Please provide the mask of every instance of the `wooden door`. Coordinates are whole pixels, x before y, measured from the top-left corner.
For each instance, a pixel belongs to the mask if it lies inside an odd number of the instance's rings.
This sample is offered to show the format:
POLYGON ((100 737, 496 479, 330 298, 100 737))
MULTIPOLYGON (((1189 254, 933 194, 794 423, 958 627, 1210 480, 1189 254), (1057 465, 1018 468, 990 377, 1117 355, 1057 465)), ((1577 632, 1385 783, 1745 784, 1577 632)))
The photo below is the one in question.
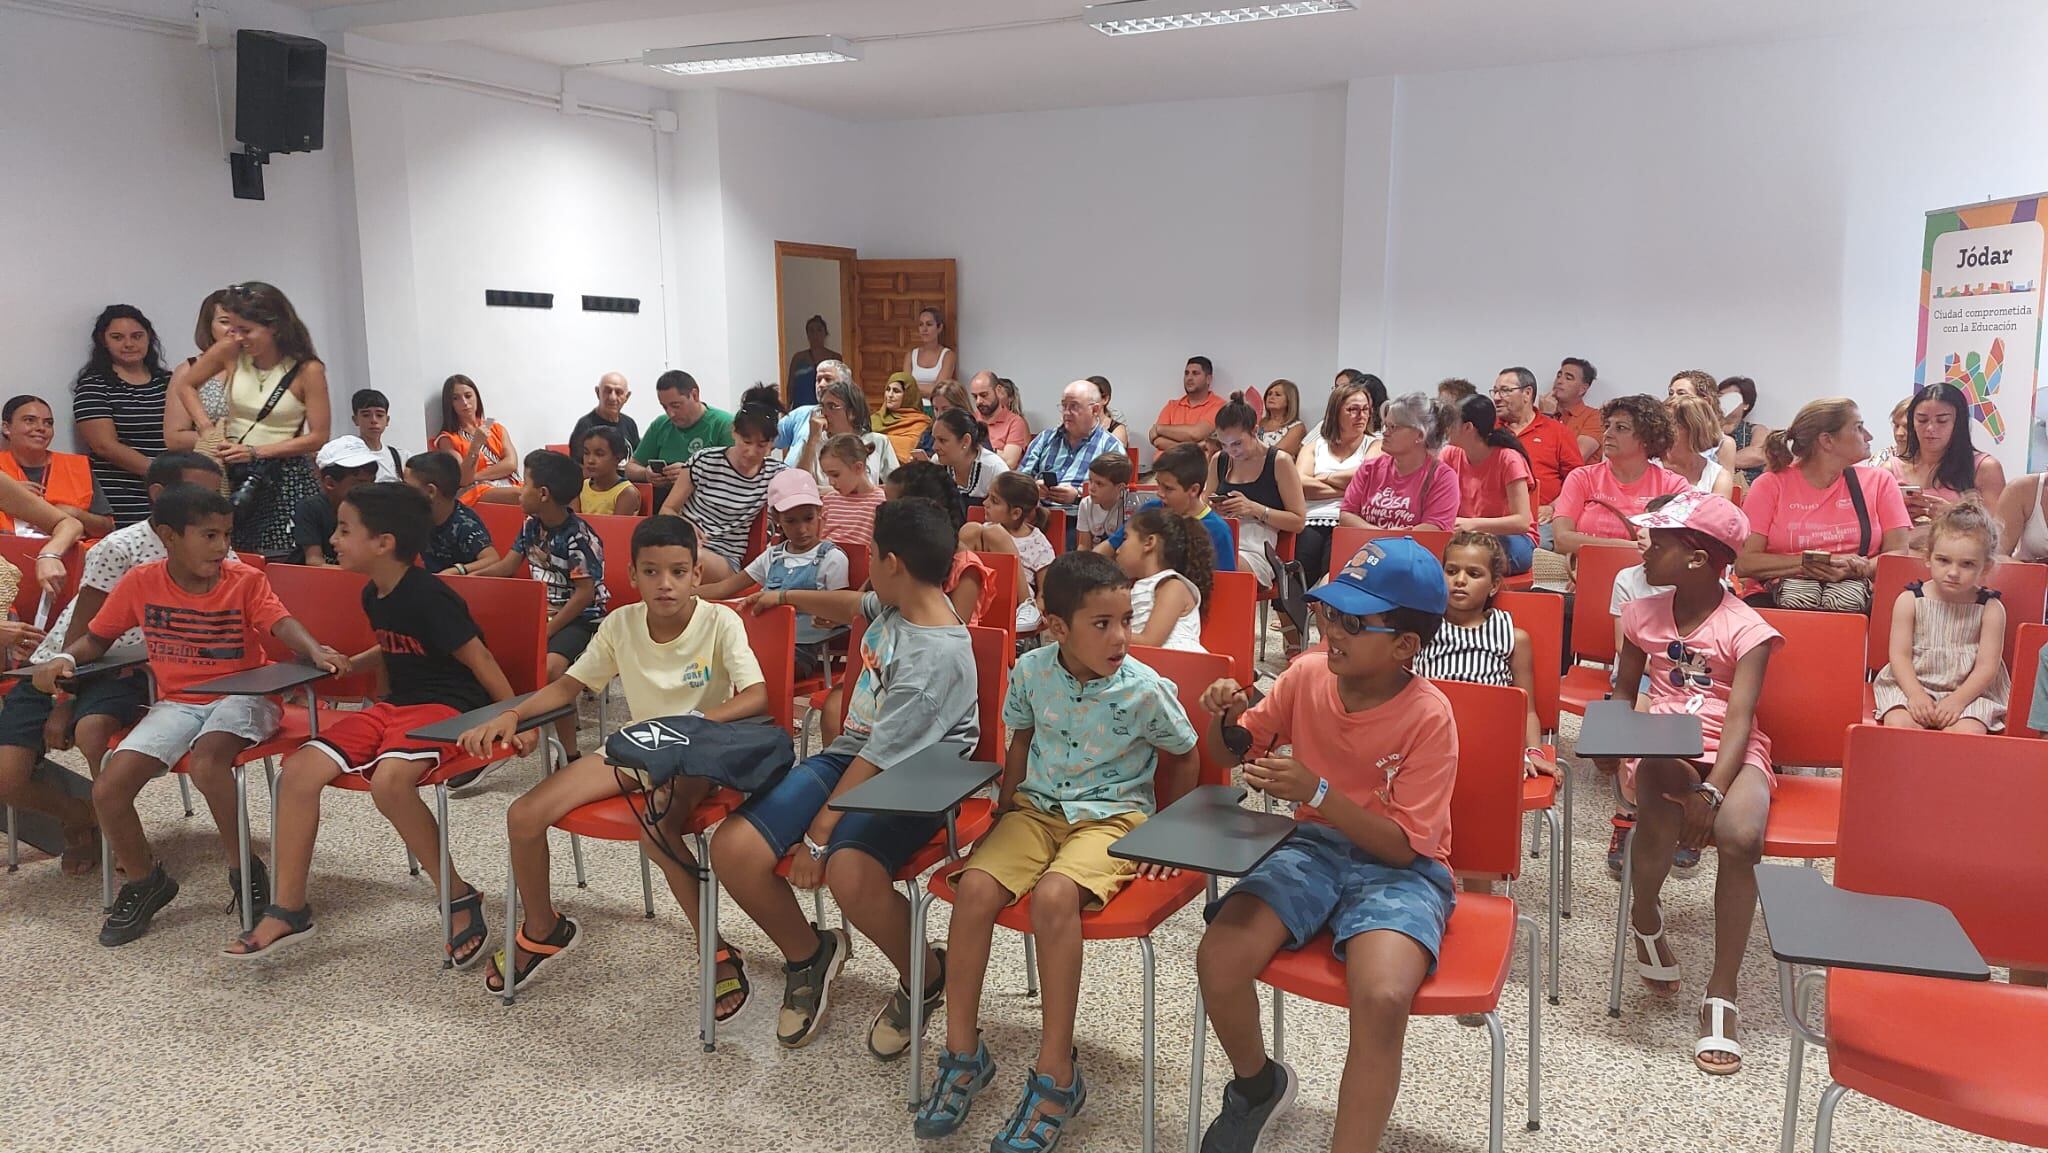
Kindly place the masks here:
POLYGON ((856 266, 857 347, 852 367, 873 408, 879 410, 889 375, 901 370, 907 353, 916 346, 917 314, 926 307, 936 307, 945 321, 941 342, 955 351, 955 365, 962 363, 956 321, 956 261, 950 259, 858 260, 856 266))

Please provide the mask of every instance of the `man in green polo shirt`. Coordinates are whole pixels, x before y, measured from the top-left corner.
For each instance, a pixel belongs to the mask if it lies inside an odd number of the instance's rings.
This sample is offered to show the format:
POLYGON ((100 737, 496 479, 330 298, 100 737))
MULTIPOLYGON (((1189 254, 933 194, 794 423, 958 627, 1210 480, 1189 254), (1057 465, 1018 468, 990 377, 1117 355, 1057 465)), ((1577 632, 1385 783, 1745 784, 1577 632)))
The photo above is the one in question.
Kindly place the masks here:
POLYGON ((652 482, 657 485, 657 503, 661 498, 660 489, 673 484, 692 455, 703 448, 733 445, 732 415, 702 402, 698 384, 688 372, 671 370, 659 376, 655 390, 664 414, 653 421, 626 466, 627 477, 634 482, 652 482), (663 467, 658 470, 650 467, 651 462, 660 462, 663 467))

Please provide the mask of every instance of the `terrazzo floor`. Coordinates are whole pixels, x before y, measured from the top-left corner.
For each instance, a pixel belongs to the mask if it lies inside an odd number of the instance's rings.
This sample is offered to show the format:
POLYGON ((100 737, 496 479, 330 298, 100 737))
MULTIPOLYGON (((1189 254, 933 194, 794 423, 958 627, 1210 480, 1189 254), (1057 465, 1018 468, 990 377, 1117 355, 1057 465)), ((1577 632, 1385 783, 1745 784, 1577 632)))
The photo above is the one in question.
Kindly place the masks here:
MULTIPOLYGON (((208 816, 182 817, 175 786, 160 780, 140 798, 145 825, 183 891, 143 940, 116 950, 98 946, 98 880, 65 878, 44 858, 0 878, 0 1012, 10 1053, 0 1099, 0 1150, 407 1150, 451 1148, 621 1150, 897 1150, 913 1148, 901 1064, 883 1065, 866 1054, 863 1036, 891 977, 877 950, 858 941, 825 1036, 802 1052, 779 1051, 771 1034, 781 983, 768 944, 728 899, 720 917, 727 937, 754 959, 755 1001, 709 1056, 697 1045, 696 950, 672 898, 658 889, 657 918, 642 918, 636 853, 627 845, 585 842, 589 888, 575 889, 565 836, 556 834, 557 899, 588 931, 581 949, 507 1009, 485 993, 480 973, 441 969, 431 885, 406 873, 400 844, 364 795, 329 792, 312 886, 319 935, 276 962, 247 966, 216 955, 232 936, 223 863, 208 816)), ((1578 915, 1564 923, 1561 1005, 1542 1005, 1542 1130, 1524 1132, 1527 995, 1520 956, 1503 1001, 1508 1151, 1774 1149, 1783 1094, 1786 1037, 1760 924, 1741 986, 1746 1068, 1737 1077, 1707 1078, 1692 1066, 1693 1014, 1707 962, 1712 863, 1667 888, 1667 923, 1686 978, 1678 999, 1657 1000, 1629 975, 1620 1020, 1604 1013, 1616 886, 1604 870, 1606 781, 1582 764, 1574 855, 1578 915)), ((1078 1043, 1092 1095, 1063 1146, 1108 1151, 1140 1148, 1140 960, 1133 943, 1089 944, 1078 1043)), ((1411 1023, 1402 1093, 1383 1149, 1439 1153, 1485 1149, 1486 1033, 1433 1017, 1411 1023)), ((999 935, 982 1019, 1000 1072, 959 1135, 930 1149, 982 1149, 1007 1116, 1036 1047, 1037 1003, 1024 997, 1020 939, 999 935)), ((1158 932, 1159 1149, 1183 1148, 1198 909, 1190 906, 1158 932)), ((1290 999, 1287 1055, 1302 1075, 1301 1097, 1262 1147, 1270 1153, 1328 1149, 1346 1032, 1340 1010, 1290 999)), ((496 948, 505 882, 503 811, 540 773, 532 759, 501 767, 451 805, 454 855, 489 898, 496 948)), ((1852 1095, 1837 1116, 1835 1148, 1843 1152, 2014 1149, 1966 1136, 1852 1095)), ((1809 1054, 1799 1147, 1810 1148, 1813 1106, 1825 1081, 1825 1055, 1809 1054)), ((1545 855, 1515 887, 1531 913, 1547 926, 1545 855)), ((1227 1065, 1211 1040, 1206 1114, 1214 1110, 1227 1065)), ((266 846, 267 800, 258 782, 250 805, 259 848, 266 846)), ((933 938, 944 937, 948 907, 937 905, 933 938)))

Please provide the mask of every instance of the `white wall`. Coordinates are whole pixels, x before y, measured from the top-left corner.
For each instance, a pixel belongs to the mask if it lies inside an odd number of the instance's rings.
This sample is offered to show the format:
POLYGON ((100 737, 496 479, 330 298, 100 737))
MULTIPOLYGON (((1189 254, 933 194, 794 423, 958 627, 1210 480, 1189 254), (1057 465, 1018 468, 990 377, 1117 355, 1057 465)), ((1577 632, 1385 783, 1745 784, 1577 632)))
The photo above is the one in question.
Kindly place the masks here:
POLYGON ((867 258, 955 257, 959 262, 961 375, 989 368, 1018 382, 1034 429, 1053 421, 1062 385, 1093 373, 1107 376, 1116 388, 1114 404, 1142 432, 1170 396, 1178 395, 1185 357, 1206 354, 1216 363, 1220 389, 1259 388, 1281 375, 1316 388, 1335 368, 1345 94, 1331 90, 1283 96, 950 119, 876 125, 866 154, 880 162, 860 251, 867 258))
POLYGON ((659 413, 652 384, 666 365, 663 232, 657 200, 667 170, 652 130, 375 75, 352 74, 346 82, 364 276, 363 302, 375 377, 393 398, 393 443, 414 452, 439 425, 438 398, 443 378, 458 371, 479 383, 490 415, 507 423, 522 452, 564 439, 602 373, 620 370, 636 389, 628 408, 644 423, 659 413), (486 288, 553 292, 552 310, 484 306, 486 288), (638 314, 583 312, 583 294, 640 298, 638 314))
MULTIPOLYGON (((0 8, 0 216, 0 344, 12 363, 7 392, 37 392, 57 409, 61 443, 73 443, 68 422, 70 383, 88 355, 92 320, 105 303, 131 303, 152 318, 170 364, 189 355, 198 305, 209 291, 242 280, 269 279, 284 289, 310 328, 329 371, 334 395, 343 399, 363 378, 362 346, 352 333, 341 271, 350 261, 338 223, 351 192, 338 173, 331 124, 327 152, 275 157, 266 172, 266 201, 233 200, 222 150, 208 52, 190 41, 0 8)), ((222 57, 221 96, 232 115, 232 56, 222 57)))
MULTIPOLYGON (((1688 367, 1758 379, 1763 422, 1779 427, 1806 399, 1841 393, 1859 398, 1873 424, 1911 387, 1924 212, 1976 199, 2048 191, 2048 72, 2048 18, 2035 20, 1400 79, 1391 166, 1387 376, 1391 386, 1422 387, 1450 373, 1478 378, 1508 364, 1527 363, 1546 380, 1563 355, 1588 356, 1601 370, 1596 396, 1662 391, 1671 373, 1688 367)), ((1345 331, 1370 324, 1375 302, 1346 283, 1345 331)), ((1374 190, 1354 181, 1346 208, 1368 201, 1374 190)))

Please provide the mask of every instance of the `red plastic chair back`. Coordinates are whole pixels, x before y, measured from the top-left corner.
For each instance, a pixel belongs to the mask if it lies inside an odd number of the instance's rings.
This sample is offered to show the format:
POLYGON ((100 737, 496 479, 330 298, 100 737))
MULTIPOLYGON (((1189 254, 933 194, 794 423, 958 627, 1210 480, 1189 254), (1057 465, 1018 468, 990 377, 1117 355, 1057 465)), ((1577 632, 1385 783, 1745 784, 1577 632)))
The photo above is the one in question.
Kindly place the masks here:
POLYGON ((2042 649, 2048 642, 2048 625, 2030 622, 2021 625, 2010 658, 2012 665, 2012 684, 2008 706, 2006 735, 2020 737, 2037 737, 2042 734, 2027 724, 2039 675, 2042 649))
POLYGON ((1588 545, 1578 550, 1574 587, 1573 619, 1571 629, 1571 650, 1575 659, 1603 664, 1612 663, 1616 657, 1615 617, 1609 611, 1615 580, 1620 571, 1641 564, 1641 551, 1628 545, 1588 545))
POLYGON ((974 760, 1001 763, 1006 751, 1006 739, 1003 732, 1002 713, 1008 686, 1009 657, 1014 650, 1014 643, 1004 631, 995 628, 975 625, 969 627, 977 675, 977 702, 980 739, 973 753, 974 760))
POLYGON ((1849 732, 1834 881, 1845 889, 1929 900, 1949 908, 1989 963, 2048 969, 2048 886, 2037 882, 2048 875, 2048 836, 2043 836, 2042 814, 2048 811, 2048 744, 1997 737, 1862 725, 1849 732))
POLYGON ((259 571, 267 570, 268 560, 259 554, 237 550, 236 555, 241 562, 250 566, 259 571))
POLYGON ((20 570, 21 577, 17 593, 11 608, 17 619, 40 626, 52 624, 62 609, 75 595, 82 570, 83 548, 76 545, 66 551, 63 558, 66 569, 66 578, 62 591, 52 602, 46 619, 37 620, 37 610, 42 602, 42 589, 36 578, 36 555, 50 542, 45 538, 0 535, 0 556, 20 570))
POLYGON ((1391 530, 1348 525, 1341 525, 1335 528, 1332 537, 1329 575, 1333 577, 1342 570, 1365 544, 1373 540, 1406 536, 1414 539, 1441 561, 1447 549, 1452 532, 1431 529, 1391 530))
POLYGON ((1738 508, 1742 506, 1747 485, 1740 482, 1742 478, 1738 477, 1738 482, 1731 491, 1728 499, 1738 508))
POLYGON ((604 567, 602 579, 608 593, 608 609, 615 609, 638 602, 640 597, 632 581, 631 540, 633 532, 644 519, 638 516, 582 514, 584 520, 589 523, 602 546, 604 567))
POLYGON ((515 693, 535 691, 547 684, 546 589, 540 582, 442 574, 441 579, 464 599, 487 644, 515 693))
POLYGON ((544 446, 545 451, 556 453, 576 459, 575 455, 571 453, 569 444, 549 444, 544 446))
MULTIPOLYGON (((351 656, 378 644, 360 600, 368 577, 331 566, 279 565, 264 572, 274 593, 290 612, 319 642, 351 656)), ((374 691, 373 677, 352 675, 339 681, 321 682, 318 687, 322 697, 338 698, 361 697, 374 691)), ((274 636, 264 638, 265 648, 275 660, 295 660, 296 656, 274 636)))
POLYGON ((1252 573, 1239 571, 1218 571, 1213 574, 1209 600, 1202 620, 1201 643, 1209 652, 1225 655, 1231 659, 1235 677, 1241 684, 1250 685, 1255 679, 1257 600, 1256 580, 1252 573))
POLYGON ((777 606, 760 613, 739 611, 747 633, 749 645, 761 669, 768 697, 769 715, 777 726, 790 733, 795 733, 794 681, 795 610, 787 606, 777 606))
POLYGON ((652 515, 658 511, 654 502, 654 485, 650 482, 636 482, 632 485, 638 492, 640 500, 640 506, 637 516, 644 517, 652 515))
POLYGON ((1551 593, 1502 591, 1496 595, 1495 606, 1510 614, 1516 626, 1529 634, 1533 667, 1535 706, 1539 723, 1545 732, 1554 734, 1559 728, 1563 631, 1563 597, 1551 593))
MULTIPOLYGON (((2014 661, 2019 630, 2022 624, 2042 622, 2048 604, 2048 565, 2005 560, 1995 564, 1985 584, 1999 591, 2006 613, 2007 626, 2003 654, 2009 670, 2018 671, 2014 661)), ((1891 625, 1897 598, 1911 582, 1928 579, 1930 569, 1917 555, 1885 554, 1879 557, 1874 580, 1867 647, 1866 666, 1873 675, 1888 663, 1891 625)))
POLYGON ((1451 808, 1452 837, 1450 866, 1453 870, 1511 877, 1518 876, 1524 859, 1521 849, 1526 696, 1516 688, 1433 681, 1451 703, 1458 740, 1458 763, 1451 808))
POLYGON ((481 520, 490 536, 494 546, 501 555, 508 554, 528 515, 517 505, 488 502, 480 502, 471 508, 481 520))
MULTIPOLYGON (((1198 736, 1200 763, 1198 785, 1226 785, 1230 783, 1231 764, 1217 759, 1213 754, 1212 743, 1205 739, 1211 720, 1200 704, 1201 696, 1209 685, 1220 679, 1236 679, 1229 658, 1215 653, 1201 653, 1144 646, 1131 646, 1130 655, 1173 683, 1183 710, 1198 736)), ((1163 808, 1175 799, 1161 794, 1156 797, 1158 807, 1163 808)))
POLYGON ((1015 553, 997 553, 976 551, 975 555, 992 570, 995 590, 992 599, 985 602, 989 606, 970 624, 1001 629, 1009 638, 1014 652, 1016 614, 1019 601, 1018 586, 1021 560, 1015 553))
POLYGON ((870 577, 871 555, 871 545, 863 543, 854 543, 836 546, 846 553, 848 564, 848 588, 858 590, 864 588, 868 583, 870 577))
POLYGON ((972 523, 986 523, 986 515, 984 507, 978 504, 968 506, 967 512, 967 522, 972 523))
POLYGON ((1755 721, 1772 740, 1772 759, 1779 765, 1834 767, 1842 764, 1845 730, 1865 719, 1863 664, 1867 620, 1859 614, 1762 609, 1759 615, 1785 637, 1785 644, 1770 659, 1755 721))
POLYGON ((743 555, 743 563, 750 563, 764 551, 767 545, 767 535, 766 512, 765 508, 758 514, 750 527, 745 551, 743 555))
POLYGON ((1063 554, 1066 550, 1066 544, 1068 537, 1068 514, 1064 509, 1054 508, 1046 512, 1044 523, 1041 528, 1048 541, 1055 556, 1063 554))

